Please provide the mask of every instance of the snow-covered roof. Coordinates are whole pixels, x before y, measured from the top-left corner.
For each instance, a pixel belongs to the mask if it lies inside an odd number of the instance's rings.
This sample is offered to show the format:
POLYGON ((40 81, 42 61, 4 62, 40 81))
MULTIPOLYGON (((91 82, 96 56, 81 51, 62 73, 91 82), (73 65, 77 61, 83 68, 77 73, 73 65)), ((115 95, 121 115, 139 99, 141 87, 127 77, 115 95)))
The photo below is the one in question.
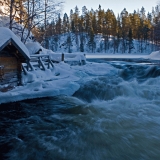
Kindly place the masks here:
POLYGON ((25 45, 21 42, 19 38, 9 29, 5 27, 0 27, 0 51, 3 50, 4 47, 10 43, 12 43, 19 51, 25 59, 29 60, 30 58, 29 52, 25 45))
POLYGON ((37 42, 31 42, 29 43, 28 43, 25 45, 27 48, 30 54, 30 55, 34 54, 40 50, 41 49, 41 45, 37 42))

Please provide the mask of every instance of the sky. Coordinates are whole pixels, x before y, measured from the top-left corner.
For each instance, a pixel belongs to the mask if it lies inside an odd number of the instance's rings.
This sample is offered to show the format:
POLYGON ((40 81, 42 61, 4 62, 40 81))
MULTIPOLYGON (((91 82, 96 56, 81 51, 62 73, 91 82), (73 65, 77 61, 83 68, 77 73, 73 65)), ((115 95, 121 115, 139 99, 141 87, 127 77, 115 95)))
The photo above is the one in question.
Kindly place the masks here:
POLYGON ((101 5, 102 9, 103 9, 107 10, 108 8, 113 10, 116 16, 125 8, 126 8, 129 13, 133 13, 134 10, 141 9, 143 5, 147 13, 152 11, 152 7, 155 7, 160 1, 160 0, 65 0, 65 1, 62 14, 67 13, 68 15, 70 14, 70 10, 73 9, 73 11, 76 5, 77 5, 81 14, 82 7, 85 6, 86 6, 89 11, 92 7, 94 10, 98 9, 99 4, 101 5))

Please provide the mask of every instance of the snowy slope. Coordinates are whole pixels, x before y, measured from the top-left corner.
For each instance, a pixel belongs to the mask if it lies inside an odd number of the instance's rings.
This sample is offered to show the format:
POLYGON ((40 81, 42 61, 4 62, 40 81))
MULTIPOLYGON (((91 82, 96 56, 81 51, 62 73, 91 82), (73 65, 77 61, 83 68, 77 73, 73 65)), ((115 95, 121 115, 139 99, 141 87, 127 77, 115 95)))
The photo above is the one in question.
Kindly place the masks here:
MULTIPOLYGON (((74 52, 80 52, 81 37, 83 36, 83 40, 84 52, 92 53, 92 50, 90 49, 88 44, 89 38, 89 36, 85 33, 78 35, 77 35, 73 33, 66 33, 64 34, 52 36, 48 39, 49 45, 49 49, 53 50, 55 52, 67 52, 65 53, 74 52), (68 41, 68 38, 70 37, 71 42, 68 41)), ((111 36, 108 41, 107 45, 107 49, 105 51, 104 40, 104 39, 102 35, 100 34, 96 35, 95 34, 94 40, 95 44, 95 48, 93 51, 95 53, 105 53, 109 54, 118 53, 129 53, 129 48, 127 45, 128 42, 126 40, 126 47, 125 52, 121 51, 123 50, 122 39, 120 39, 118 46, 114 52, 114 37, 111 36)), ((133 40, 133 49, 131 49, 131 53, 134 54, 149 54, 152 52, 157 50, 157 46, 153 44, 150 42, 141 42, 137 40, 133 40)))

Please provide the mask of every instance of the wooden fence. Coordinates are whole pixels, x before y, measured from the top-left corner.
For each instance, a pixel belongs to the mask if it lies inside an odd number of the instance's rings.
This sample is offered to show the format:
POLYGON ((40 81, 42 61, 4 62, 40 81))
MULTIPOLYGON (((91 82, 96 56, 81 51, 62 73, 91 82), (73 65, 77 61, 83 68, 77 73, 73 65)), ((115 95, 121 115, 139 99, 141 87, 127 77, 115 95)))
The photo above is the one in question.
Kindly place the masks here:
MULTIPOLYGON (((52 62, 57 62, 64 61, 66 62, 66 63, 70 63, 67 60, 65 61, 65 60, 66 56, 68 58, 73 58, 77 55, 75 54, 76 55, 72 54, 67 54, 61 53, 63 54, 55 54, 53 55, 58 57, 58 60, 51 60, 49 55, 47 54, 39 54, 31 55, 30 57, 30 61, 29 61, 25 64, 22 65, 22 69, 25 74, 27 74, 27 71, 32 71, 41 69, 42 70, 51 69, 49 68, 54 68, 54 63, 52 62)), ((85 62, 79 62, 81 66, 82 65, 86 63, 85 62)), ((85 54, 84 55, 85 57, 85 54)))
POLYGON ((27 73, 27 71, 33 71, 39 69, 44 70, 52 68, 54 68, 54 65, 49 56, 50 55, 44 54, 46 55, 42 55, 38 54, 40 55, 31 55, 30 57, 30 61, 29 61, 25 64, 22 65, 22 69, 26 75, 27 73))

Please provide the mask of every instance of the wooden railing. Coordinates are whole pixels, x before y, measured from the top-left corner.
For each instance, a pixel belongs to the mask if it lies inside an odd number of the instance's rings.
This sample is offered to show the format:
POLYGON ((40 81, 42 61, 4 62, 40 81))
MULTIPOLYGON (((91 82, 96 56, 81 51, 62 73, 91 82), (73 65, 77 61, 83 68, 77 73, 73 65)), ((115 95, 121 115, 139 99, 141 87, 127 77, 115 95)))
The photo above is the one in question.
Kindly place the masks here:
MULTIPOLYGON (((39 69, 44 70, 52 68, 54 68, 54 66, 53 62, 57 62, 66 61, 64 62, 68 63, 70 62, 64 59, 67 58, 72 58, 76 57, 76 54, 67 54, 61 53, 63 54, 54 54, 55 57, 56 55, 59 59, 57 61, 55 60, 51 60, 49 55, 47 54, 39 54, 31 55, 30 57, 30 61, 29 61, 25 64, 22 65, 22 68, 25 74, 27 74, 27 71, 33 71, 39 69)), ((79 60, 82 61, 78 63, 81 65, 85 64, 85 62, 81 62, 84 61, 82 60, 83 61, 79 60)), ((85 57, 85 54, 84 55, 85 57)))
POLYGON ((54 65, 49 56, 49 55, 46 54, 42 55, 38 54, 40 55, 31 55, 30 57, 30 61, 27 62, 26 65, 22 65, 22 68, 25 74, 27 74, 27 71, 33 71, 37 69, 37 68, 42 70, 51 69, 49 68, 54 68, 54 65))

